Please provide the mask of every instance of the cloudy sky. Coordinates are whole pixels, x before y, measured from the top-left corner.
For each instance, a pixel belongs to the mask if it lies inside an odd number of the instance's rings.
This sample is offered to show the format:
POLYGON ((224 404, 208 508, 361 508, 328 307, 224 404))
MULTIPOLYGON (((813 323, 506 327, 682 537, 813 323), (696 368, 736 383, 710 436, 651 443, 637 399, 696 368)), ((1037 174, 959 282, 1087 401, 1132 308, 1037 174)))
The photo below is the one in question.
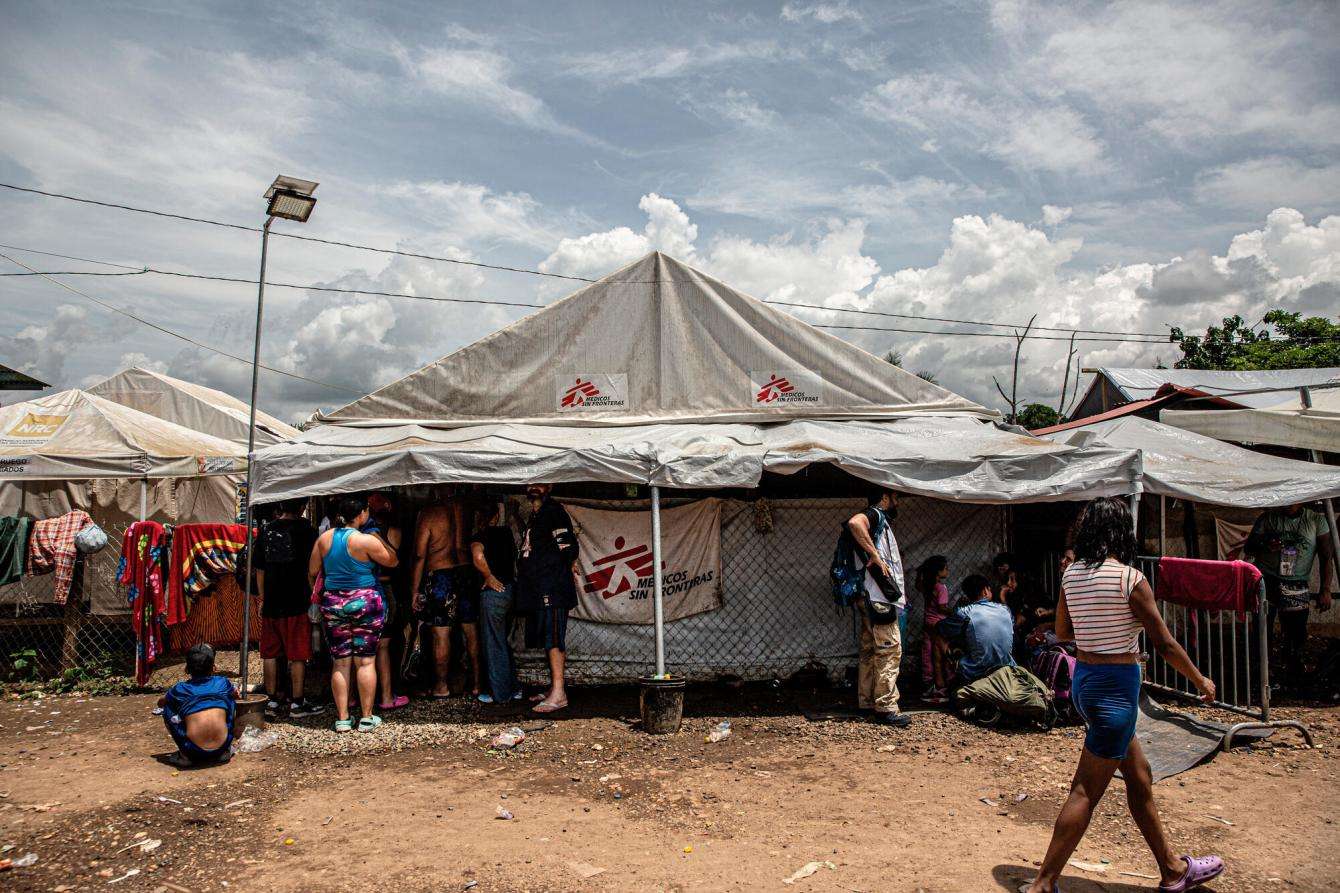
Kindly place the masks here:
MULTIPOLYGON (((207 4, 138 2, 8 4, 0 53, 0 181, 258 226, 263 218, 262 192, 277 172, 320 180, 318 209, 302 234, 580 276, 601 276, 654 248, 669 252, 758 297, 956 319, 1148 333, 1199 328, 1235 312, 1256 320, 1270 306, 1335 315, 1340 302, 1340 14, 1333 3, 1042 4, 1029 1, 522 4, 207 4)), ((286 418, 342 403, 520 317, 526 310, 275 289, 268 293, 264 361, 337 388, 265 374, 262 404, 286 418)), ((248 367, 141 326, 35 277, 0 277, 0 360, 63 387, 81 385, 135 362, 245 395, 248 367)), ((254 234, 56 201, 0 189, 0 244, 141 266, 254 279, 260 246, 254 234)), ((280 239, 271 241, 271 281, 521 302, 549 302, 568 290, 561 281, 280 239)), ((249 356, 255 299, 250 286, 148 276, 63 278, 79 289, 214 347, 249 356)), ((894 350, 956 391, 999 408, 991 376, 1008 374, 1011 339, 846 330, 840 334, 875 352, 894 350)), ((1056 404, 1067 352, 1063 341, 1029 341, 1024 347, 1020 397, 1056 404)), ((1082 365, 1148 365, 1180 356, 1172 344, 1079 342, 1082 365)), ((976 332, 1009 330, 795 309, 809 321, 976 332)), ((0 248, 40 270, 112 269, 0 248)))

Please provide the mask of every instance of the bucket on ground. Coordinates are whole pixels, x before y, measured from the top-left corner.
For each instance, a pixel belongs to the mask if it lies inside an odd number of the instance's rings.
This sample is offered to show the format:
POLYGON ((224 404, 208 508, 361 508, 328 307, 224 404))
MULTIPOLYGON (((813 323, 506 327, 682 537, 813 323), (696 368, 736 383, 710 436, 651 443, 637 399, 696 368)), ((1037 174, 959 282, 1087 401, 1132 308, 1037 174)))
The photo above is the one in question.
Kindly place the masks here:
POLYGON ((682 719, 686 680, 681 677, 642 677, 640 681, 640 710, 643 729, 650 734, 674 734, 680 730, 682 719))
POLYGON ((263 730, 266 726, 264 711, 267 701, 267 696, 253 696, 245 695, 236 701, 235 716, 233 726, 234 736, 238 738, 249 725, 263 730))

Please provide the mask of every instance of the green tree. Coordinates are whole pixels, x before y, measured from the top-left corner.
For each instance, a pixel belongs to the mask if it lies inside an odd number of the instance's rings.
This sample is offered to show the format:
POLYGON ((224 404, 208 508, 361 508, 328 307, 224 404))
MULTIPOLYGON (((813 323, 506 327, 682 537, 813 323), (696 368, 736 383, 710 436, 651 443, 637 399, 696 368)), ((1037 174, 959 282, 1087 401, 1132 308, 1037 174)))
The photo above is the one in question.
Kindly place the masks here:
POLYGON ((1240 316, 1226 317, 1221 326, 1209 326, 1204 336, 1187 336, 1180 328, 1172 328, 1173 339, 1179 341, 1184 356, 1173 365, 1180 369, 1237 370, 1311 368, 1340 366, 1340 325, 1324 317, 1303 317, 1298 313, 1276 309, 1265 313, 1262 323, 1275 329, 1274 335, 1267 329, 1255 330, 1240 316))
POLYGON ((1034 430, 1055 425, 1060 422, 1060 417, 1054 408, 1040 403, 1029 403, 1019 412, 1017 422, 1022 427, 1029 430, 1034 430))

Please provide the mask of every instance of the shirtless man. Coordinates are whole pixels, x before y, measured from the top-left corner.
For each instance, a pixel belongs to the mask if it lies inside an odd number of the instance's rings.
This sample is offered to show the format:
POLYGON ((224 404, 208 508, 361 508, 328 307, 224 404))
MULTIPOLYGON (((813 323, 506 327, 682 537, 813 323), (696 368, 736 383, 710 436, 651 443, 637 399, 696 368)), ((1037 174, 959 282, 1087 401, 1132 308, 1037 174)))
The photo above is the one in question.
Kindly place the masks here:
POLYGON ((421 510, 417 522, 412 586, 415 614, 431 626, 436 679, 432 694, 436 699, 449 697, 450 634, 452 623, 460 623, 472 671, 473 684, 472 695, 477 696, 481 689, 481 672, 477 631, 479 592, 468 543, 470 518, 464 500, 456 494, 437 504, 421 510))

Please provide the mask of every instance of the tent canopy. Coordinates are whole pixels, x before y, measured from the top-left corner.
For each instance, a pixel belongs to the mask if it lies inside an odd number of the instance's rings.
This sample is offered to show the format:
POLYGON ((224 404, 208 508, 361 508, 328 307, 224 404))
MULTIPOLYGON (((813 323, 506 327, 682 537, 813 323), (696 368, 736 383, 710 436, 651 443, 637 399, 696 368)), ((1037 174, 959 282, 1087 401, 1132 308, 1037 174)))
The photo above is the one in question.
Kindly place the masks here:
POLYGON ((1172 426, 1223 440, 1245 443, 1278 445, 1329 452, 1340 452, 1340 387, 1309 388, 1313 407, 1303 407, 1301 394, 1295 393, 1286 399, 1261 408, 1237 410, 1189 411, 1166 411, 1160 414, 1161 421, 1172 426))
POLYGON ((1133 492, 1139 487, 1140 457, 1130 449, 1079 448, 1017 434, 971 418, 920 416, 880 422, 795 421, 770 425, 730 424, 671 424, 596 428, 530 424, 487 424, 461 428, 419 424, 368 426, 322 426, 307 431, 297 440, 272 446, 257 454, 254 485, 256 502, 409 484, 438 483, 598 482, 637 483, 688 489, 758 486, 764 472, 789 474, 815 463, 830 463, 862 479, 910 493, 972 503, 1076 499, 1133 492))
POLYGON ((1313 368, 1270 370, 1213 370, 1126 368, 1100 367, 1095 382, 1105 377, 1127 401, 1150 399, 1157 396, 1161 388, 1169 384, 1182 388, 1195 390, 1207 395, 1226 397, 1243 406, 1258 408, 1278 402, 1278 391, 1261 390, 1291 388, 1340 381, 1340 368, 1313 368))
MULTIPOLYGON (((89 393, 174 423, 245 446, 248 440, 249 404, 223 392, 138 367, 130 367, 87 389, 89 393)), ((295 437, 299 430, 259 410, 256 415, 256 444, 258 448, 295 437)))
MULTIPOLYGON (((1283 506, 1340 495, 1340 469, 1257 453, 1222 441, 1134 416, 1125 416, 1046 436, 1048 440, 1060 443, 1139 450, 1143 459, 1143 483, 1145 491, 1204 503, 1253 508, 1283 506)), ((1250 411, 1236 409, 1228 414, 1250 411)))
POLYGON ((0 408, 0 481, 189 476, 239 473, 245 469, 245 448, 82 391, 73 389, 0 408))
POLYGON ((414 422, 456 426, 499 423, 528 423, 580 427, 696 422, 771 422, 795 419, 884 419, 915 415, 965 414, 991 419, 996 413, 916 376, 662 254, 654 253, 519 321, 317 420, 340 424, 414 422))

